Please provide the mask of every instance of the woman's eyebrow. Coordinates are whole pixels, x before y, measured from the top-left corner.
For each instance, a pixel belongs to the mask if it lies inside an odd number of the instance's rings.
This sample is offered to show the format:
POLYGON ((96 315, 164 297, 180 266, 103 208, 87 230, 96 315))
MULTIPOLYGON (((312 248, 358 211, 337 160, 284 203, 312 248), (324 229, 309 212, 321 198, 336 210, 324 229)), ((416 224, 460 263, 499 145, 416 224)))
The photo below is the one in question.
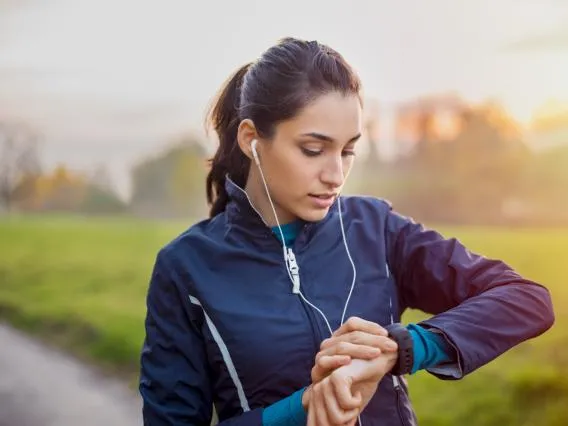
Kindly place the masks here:
MULTIPOLYGON (((324 141, 329 142, 335 142, 335 139, 327 135, 315 132, 308 132, 310 133, 305 133, 300 136, 303 136, 310 137, 324 141)), ((361 137, 361 133, 358 133, 358 134, 351 138, 348 142, 353 142, 357 140, 361 137)))

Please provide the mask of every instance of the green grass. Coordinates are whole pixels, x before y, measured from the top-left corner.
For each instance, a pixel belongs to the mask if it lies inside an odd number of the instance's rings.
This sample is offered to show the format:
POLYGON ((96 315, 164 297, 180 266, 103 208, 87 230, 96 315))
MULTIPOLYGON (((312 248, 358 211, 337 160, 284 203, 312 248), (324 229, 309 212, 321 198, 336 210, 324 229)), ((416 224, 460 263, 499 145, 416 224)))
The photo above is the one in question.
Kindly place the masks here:
MULTIPOLYGON (((65 348, 112 371, 124 374, 135 383, 139 353, 143 337, 143 321, 148 280, 157 250, 186 227, 184 223, 163 224, 130 219, 104 219, 56 217, 16 217, 0 219, 0 317, 51 343, 65 348)), ((458 237, 474 250, 489 256, 501 258, 528 277, 545 284, 552 291, 557 319, 555 326, 544 336, 521 345, 461 381, 444 382, 422 372, 410 378, 411 396, 422 426, 471 425, 548 425, 553 426, 566 424, 568 399, 568 230, 517 230, 473 228, 442 228, 444 234, 458 237)), ((405 320, 416 320, 424 315, 410 311, 405 320)))
POLYGON ((97 359, 105 367, 117 366, 122 370, 135 371, 143 336, 141 325, 145 307, 145 295, 152 266, 158 248, 181 230, 182 226, 166 225, 127 219, 36 218, 16 218, 0 221, 0 314, 19 326, 78 351, 80 355, 97 359))

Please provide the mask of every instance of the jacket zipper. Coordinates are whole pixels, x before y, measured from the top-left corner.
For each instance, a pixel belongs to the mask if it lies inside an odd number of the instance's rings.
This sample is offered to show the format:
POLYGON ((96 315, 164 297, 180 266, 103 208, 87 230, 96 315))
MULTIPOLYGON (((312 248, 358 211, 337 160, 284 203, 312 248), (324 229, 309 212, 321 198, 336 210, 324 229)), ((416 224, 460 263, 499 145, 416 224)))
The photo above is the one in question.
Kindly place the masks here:
MULTIPOLYGON (((302 306, 306 314, 306 316, 311 328, 314 346, 314 356, 318 352, 320 347, 320 343, 323 341, 323 337, 321 331, 318 321, 317 314, 303 299, 300 295, 295 295, 302 306)), ((300 281, 306 277, 302 276, 303 272, 300 267, 299 275, 300 281)), ((293 249, 295 248, 298 240, 299 235, 297 236, 293 249)), ((303 231, 301 232, 305 232, 305 226, 303 231)))
POLYGON ((314 342, 314 349, 316 354, 319 351, 321 342, 324 340, 318 319, 319 313, 315 312, 313 308, 306 303, 300 295, 297 295, 298 301, 302 306, 305 312, 312 331, 313 338, 314 342))
POLYGON ((396 400, 397 410, 401 424, 401 425, 406 426, 406 422, 402 413, 402 403, 401 398, 404 391, 400 385, 400 382, 397 376, 393 376, 393 380, 394 388, 396 395, 396 400))

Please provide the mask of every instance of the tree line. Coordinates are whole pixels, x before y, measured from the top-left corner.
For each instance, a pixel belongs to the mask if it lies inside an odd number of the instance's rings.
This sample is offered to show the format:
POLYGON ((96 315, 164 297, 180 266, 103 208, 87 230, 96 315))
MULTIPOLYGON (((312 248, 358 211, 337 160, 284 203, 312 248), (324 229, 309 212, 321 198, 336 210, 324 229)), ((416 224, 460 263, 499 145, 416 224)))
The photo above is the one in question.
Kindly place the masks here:
MULTIPOLYGON (((516 124, 496 105, 485 105, 480 107, 469 107, 460 112, 460 129, 452 138, 441 139, 432 129, 433 114, 424 113, 417 121, 419 139, 409 151, 392 161, 382 160, 376 149, 369 150, 369 155, 356 166, 349 179, 345 192, 370 194, 386 198, 400 211, 422 221, 465 224, 528 225, 568 225, 568 143, 539 153, 528 148, 516 124)), ((207 153, 204 141, 195 135, 180 138, 153 156, 141 159, 131 170, 132 193, 129 200, 120 200, 103 168, 89 177, 62 166, 48 172, 41 170, 38 151, 39 137, 25 127, 11 127, 0 124, 0 202, 5 211, 42 212, 54 211, 87 214, 118 214, 157 218, 184 218, 196 220, 206 215, 205 180, 207 169, 207 153)), ((366 124, 371 145, 377 124, 371 120, 366 124)))

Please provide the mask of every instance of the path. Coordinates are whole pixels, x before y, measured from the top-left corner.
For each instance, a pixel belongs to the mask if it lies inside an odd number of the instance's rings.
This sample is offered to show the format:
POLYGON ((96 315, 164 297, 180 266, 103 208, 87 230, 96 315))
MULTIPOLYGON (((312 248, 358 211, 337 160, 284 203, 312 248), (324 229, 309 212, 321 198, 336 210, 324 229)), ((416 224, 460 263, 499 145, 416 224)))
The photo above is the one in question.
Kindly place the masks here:
POLYGON ((0 323, 0 426, 142 426, 140 402, 137 394, 128 389, 124 383, 105 377, 69 356, 47 347, 19 332, 0 323))

